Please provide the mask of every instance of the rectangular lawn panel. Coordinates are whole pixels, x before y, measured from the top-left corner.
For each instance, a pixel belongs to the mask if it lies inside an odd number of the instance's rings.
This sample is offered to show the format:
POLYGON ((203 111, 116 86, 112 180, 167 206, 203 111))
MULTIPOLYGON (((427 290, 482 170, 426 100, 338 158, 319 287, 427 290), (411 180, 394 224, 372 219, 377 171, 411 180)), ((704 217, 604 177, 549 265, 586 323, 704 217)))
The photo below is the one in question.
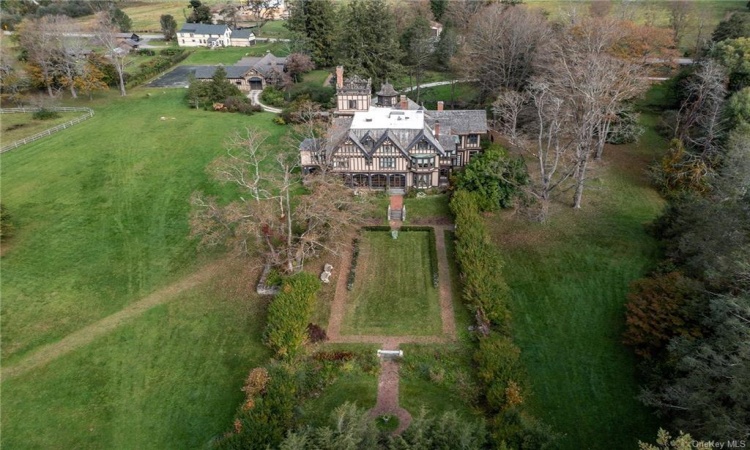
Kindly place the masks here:
POLYGON ((432 286, 429 256, 428 232, 401 232, 395 241, 389 232, 368 231, 363 233, 360 242, 360 251, 356 276, 353 289, 348 295, 346 312, 341 334, 382 335, 437 335, 441 333, 441 323, 438 290, 432 286))

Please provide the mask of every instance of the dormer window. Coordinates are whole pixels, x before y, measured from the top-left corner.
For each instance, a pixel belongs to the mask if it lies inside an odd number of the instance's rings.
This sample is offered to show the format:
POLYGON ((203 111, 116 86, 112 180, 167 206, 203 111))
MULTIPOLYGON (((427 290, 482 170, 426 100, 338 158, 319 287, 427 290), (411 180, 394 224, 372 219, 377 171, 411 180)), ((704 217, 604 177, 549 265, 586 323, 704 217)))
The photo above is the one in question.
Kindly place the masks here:
POLYGON ((432 148, 430 144, 425 140, 420 140, 422 141, 419 141, 416 148, 418 149, 416 150, 431 150, 432 148))
POLYGON ((473 146, 477 146, 479 143, 479 136, 476 134, 472 134, 468 135, 468 145, 473 146))

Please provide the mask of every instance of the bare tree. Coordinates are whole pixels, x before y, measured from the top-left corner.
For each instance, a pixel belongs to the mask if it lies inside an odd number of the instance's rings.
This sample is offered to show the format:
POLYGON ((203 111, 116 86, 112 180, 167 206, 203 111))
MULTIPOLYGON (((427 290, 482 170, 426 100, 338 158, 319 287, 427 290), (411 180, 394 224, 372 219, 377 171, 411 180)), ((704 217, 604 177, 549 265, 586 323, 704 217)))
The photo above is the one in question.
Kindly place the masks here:
POLYGON ((682 105, 678 112, 677 121, 676 136, 696 150, 706 159, 712 158, 718 152, 724 129, 722 115, 726 94, 726 73, 722 66, 712 60, 706 60, 689 80, 686 87, 687 99, 682 105))
POLYGON ((497 99, 493 104, 493 115, 496 122, 496 126, 501 132, 509 137, 511 145, 515 147, 519 144, 519 129, 518 124, 519 116, 529 98, 528 91, 520 92, 509 89, 505 89, 498 95, 497 99))
POLYGON ((49 96, 54 97, 55 78, 59 76, 59 59, 61 55, 61 36, 57 27, 57 16, 44 16, 37 19, 26 19, 16 28, 20 46, 25 52, 27 60, 38 72, 38 79, 45 87, 49 96))
POLYGON ((517 89, 523 86, 531 76, 538 49, 547 43, 550 33, 550 28, 545 18, 539 13, 524 8, 510 7, 496 4, 482 10, 481 14, 475 16, 473 20, 471 30, 467 36, 466 56, 465 61, 470 76, 478 80, 483 96, 494 96, 500 87, 505 87, 517 89))
POLYGON ((675 43, 679 46, 681 38, 683 37, 685 31, 690 28, 693 21, 693 17, 692 13, 693 9, 693 5, 688 0, 671 0, 666 4, 669 15, 669 25, 672 30, 675 43))
POLYGON ((121 96, 125 96, 126 92, 124 76, 127 56, 127 51, 119 47, 120 41, 118 37, 119 29, 113 24, 112 9, 107 8, 96 13, 96 20, 94 28, 94 32, 97 40, 107 53, 107 55, 111 60, 118 74, 119 79, 118 82, 121 96))
POLYGON ((297 154, 275 153, 266 145, 267 135, 259 131, 248 129, 244 135, 234 135, 227 147, 227 154, 210 165, 210 170, 219 181, 236 184, 242 191, 241 199, 221 207, 215 199, 196 193, 192 198, 194 210, 191 220, 192 235, 200 238, 201 245, 208 246, 226 245, 240 255, 259 251, 267 262, 289 273, 301 270, 306 260, 326 250, 336 254, 348 243, 339 238, 359 224, 366 206, 363 199, 354 196, 352 191, 344 186, 341 178, 323 173, 301 177, 297 170, 297 154), (303 180, 308 192, 292 201, 292 192, 303 180))

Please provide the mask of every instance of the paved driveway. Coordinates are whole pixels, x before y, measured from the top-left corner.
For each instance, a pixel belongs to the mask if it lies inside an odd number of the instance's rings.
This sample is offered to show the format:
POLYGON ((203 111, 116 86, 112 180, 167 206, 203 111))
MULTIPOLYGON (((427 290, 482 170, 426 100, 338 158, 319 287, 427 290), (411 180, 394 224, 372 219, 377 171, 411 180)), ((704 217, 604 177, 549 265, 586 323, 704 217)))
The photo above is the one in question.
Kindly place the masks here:
POLYGON ((203 66, 190 66, 186 65, 184 66, 178 66, 171 71, 154 80, 145 86, 147 87, 166 88, 183 88, 189 85, 188 79, 190 74, 194 74, 196 69, 203 66))

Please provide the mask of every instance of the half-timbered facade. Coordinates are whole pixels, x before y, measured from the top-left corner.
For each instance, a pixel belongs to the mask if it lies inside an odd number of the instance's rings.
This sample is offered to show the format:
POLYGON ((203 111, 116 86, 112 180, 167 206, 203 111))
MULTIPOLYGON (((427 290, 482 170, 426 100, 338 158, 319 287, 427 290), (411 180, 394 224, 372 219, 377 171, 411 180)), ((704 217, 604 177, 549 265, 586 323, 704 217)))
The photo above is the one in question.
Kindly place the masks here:
MULTIPOLYGON (((381 189, 425 188, 446 186, 453 170, 466 164, 480 150, 480 137, 487 132, 486 112, 482 110, 444 111, 440 101, 437 111, 430 111, 415 105, 402 95, 399 102, 389 101, 389 105, 380 107, 368 105, 367 109, 349 112, 348 104, 345 114, 336 114, 326 140, 306 140, 300 148, 302 166, 307 173, 318 170, 324 166, 330 171, 341 174, 348 186, 381 189)), ((392 91, 386 90, 387 95, 392 97, 392 91)))

